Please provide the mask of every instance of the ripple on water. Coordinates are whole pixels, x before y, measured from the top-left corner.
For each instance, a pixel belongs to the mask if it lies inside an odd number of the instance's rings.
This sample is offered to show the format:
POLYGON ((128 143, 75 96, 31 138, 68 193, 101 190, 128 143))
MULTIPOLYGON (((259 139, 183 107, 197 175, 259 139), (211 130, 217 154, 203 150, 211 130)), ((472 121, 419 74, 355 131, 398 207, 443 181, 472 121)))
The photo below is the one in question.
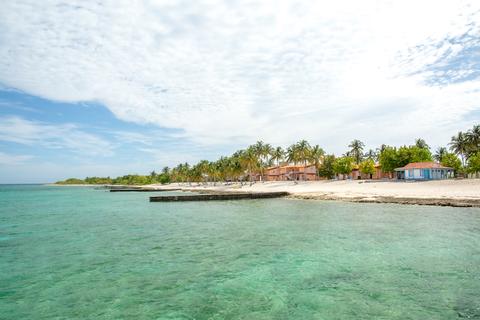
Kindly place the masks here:
POLYGON ((282 199, 197 203, 148 203, 148 194, 136 193, 113 194, 89 188, 64 188, 37 186, 0 186, 0 193, 0 285, 0 314, 6 319, 98 318, 175 319, 441 319, 480 318, 480 209, 309 201, 291 201, 282 199))

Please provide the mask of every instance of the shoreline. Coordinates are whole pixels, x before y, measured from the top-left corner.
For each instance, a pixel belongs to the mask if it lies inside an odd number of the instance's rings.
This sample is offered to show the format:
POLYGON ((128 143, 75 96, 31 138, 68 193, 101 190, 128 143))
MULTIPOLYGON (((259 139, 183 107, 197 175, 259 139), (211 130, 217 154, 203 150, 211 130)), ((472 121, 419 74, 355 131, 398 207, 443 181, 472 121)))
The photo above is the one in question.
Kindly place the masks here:
POLYGON ((253 192, 257 193, 270 192, 289 192, 289 199, 336 201, 342 201, 358 203, 388 203, 410 205, 425 205, 459 207, 480 207, 480 179, 452 180, 417 181, 413 182, 358 180, 322 181, 300 182, 257 182, 251 185, 249 183, 242 185, 238 183, 227 184, 223 183, 212 184, 182 183, 174 183, 166 185, 150 185, 145 187, 152 188, 165 189, 174 187, 186 191, 210 193, 211 192, 253 192))
POLYGON ((327 195, 294 194, 287 197, 288 198, 302 200, 336 201, 340 201, 358 203, 376 203, 378 204, 383 203, 407 205, 419 205, 438 206, 461 207, 476 207, 480 208, 480 199, 437 198, 418 198, 410 197, 412 198, 398 197, 342 197, 327 195))

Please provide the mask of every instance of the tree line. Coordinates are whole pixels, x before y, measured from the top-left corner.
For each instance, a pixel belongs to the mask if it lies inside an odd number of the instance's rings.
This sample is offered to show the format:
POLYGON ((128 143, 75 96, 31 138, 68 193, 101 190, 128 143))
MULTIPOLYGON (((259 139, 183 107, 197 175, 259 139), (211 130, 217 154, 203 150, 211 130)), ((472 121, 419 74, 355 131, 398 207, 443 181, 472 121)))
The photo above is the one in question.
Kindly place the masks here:
POLYGON ((311 145, 307 140, 302 140, 286 148, 276 147, 260 141, 244 149, 236 151, 230 156, 224 156, 215 161, 202 160, 195 164, 181 163, 174 168, 164 167, 160 173, 153 171, 148 175, 127 175, 115 178, 105 177, 88 177, 83 180, 72 178, 56 183, 61 184, 105 184, 140 185, 157 183, 184 182, 215 183, 221 181, 232 181, 253 182, 257 180, 265 180, 267 167, 290 164, 297 165, 311 165, 316 167, 317 176, 330 179, 340 174, 347 175, 355 168, 365 174, 374 174, 376 170, 375 165, 379 164, 383 172, 392 173, 395 168, 402 167, 412 162, 436 161, 445 166, 453 168, 457 175, 480 172, 480 125, 476 125, 471 129, 453 136, 448 146, 440 147, 433 153, 424 139, 416 139, 414 144, 397 147, 382 145, 376 149, 365 150, 365 144, 359 140, 354 140, 348 145, 349 151, 338 157, 333 154, 328 154, 318 145, 311 145))

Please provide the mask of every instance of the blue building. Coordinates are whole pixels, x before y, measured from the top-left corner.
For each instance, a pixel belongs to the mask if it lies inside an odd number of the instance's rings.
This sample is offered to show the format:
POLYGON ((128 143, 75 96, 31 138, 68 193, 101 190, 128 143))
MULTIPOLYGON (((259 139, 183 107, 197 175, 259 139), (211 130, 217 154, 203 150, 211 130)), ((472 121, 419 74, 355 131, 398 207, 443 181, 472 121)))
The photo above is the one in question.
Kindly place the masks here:
POLYGON ((414 180, 435 180, 453 178, 454 174, 454 170, 451 168, 443 166, 441 164, 433 162, 417 162, 411 163, 403 167, 395 169, 397 179, 414 180))

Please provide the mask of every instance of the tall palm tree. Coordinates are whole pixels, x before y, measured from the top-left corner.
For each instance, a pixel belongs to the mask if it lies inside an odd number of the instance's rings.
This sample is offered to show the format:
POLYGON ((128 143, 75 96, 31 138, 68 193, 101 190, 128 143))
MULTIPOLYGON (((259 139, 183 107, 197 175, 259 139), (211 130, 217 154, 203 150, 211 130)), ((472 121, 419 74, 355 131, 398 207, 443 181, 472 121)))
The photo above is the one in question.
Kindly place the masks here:
POLYGON ((358 164, 361 162, 363 153, 364 143, 359 140, 355 139, 350 143, 348 147, 350 148, 349 154, 355 159, 356 164, 358 164))
POLYGON ((170 170, 171 169, 167 166, 165 166, 164 168, 163 166, 162 173, 162 174, 167 175, 169 174, 170 170))
POLYGON ((241 164, 241 160, 239 155, 235 153, 235 154, 230 157, 230 169, 232 177, 232 179, 236 180, 238 181, 243 172, 243 169, 241 164))
POLYGON ((448 153, 448 151, 446 147, 438 147, 433 157, 437 162, 441 162, 443 157, 448 153))
POLYGON ((302 140, 297 143, 297 149, 299 161, 304 163, 304 165, 306 165, 308 160, 309 160, 309 156, 311 151, 311 147, 309 143, 305 140, 302 140))
POLYGON ((256 151, 253 147, 250 147, 241 154, 241 160, 242 165, 245 169, 249 175, 250 183, 254 182, 252 181, 253 173, 258 169, 259 165, 259 160, 256 151))
POLYGON ((298 146, 297 144, 293 144, 287 148, 287 160, 289 163, 293 163, 295 166, 299 161, 299 157, 298 146))
POLYGON ((417 148, 426 149, 430 149, 430 148, 424 139, 420 138, 419 138, 415 140, 415 146, 419 147, 417 148))
POLYGON ((273 162, 274 160, 277 166, 278 166, 280 162, 281 161, 283 160, 285 155, 285 151, 281 148, 283 147, 276 147, 271 154, 271 159, 273 162))
POLYGON ((262 157, 263 157, 265 150, 265 144, 262 140, 258 141, 253 145, 251 146, 253 151, 259 159, 262 157))
POLYGON ((263 153, 262 155, 264 159, 265 163, 268 163, 272 155, 275 150, 272 146, 273 145, 266 143, 263 149, 263 153))
POLYGON ((474 125, 472 129, 468 130, 466 134, 466 138, 468 145, 469 153, 471 154, 475 153, 480 150, 480 125, 474 125))
POLYGON ((210 162, 207 160, 201 160, 197 165, 197 166, 199 173, 203 179, 203 183, 207 183, 209 178, 211 177, 209 176, 210 170, 210 162))
POLYGON ((265 168, 268 166, 269 162, 269 157, 272 152, 273 152, 273 148, 270 144, 266 144, 262 141, 256 141, 258 142, 254 145, 252 147, 253 150, 258 159, 259 163, 259 169, 261 178, 263 182, 263 180, 265 168))
POLYGON ((376 161, 378 160, 378 154, 375 150, 371 149, 370 149, 364 154, 365 158, 370 159, 376 161))
POLYGON ((465 165, 465 157, 467 156, 468 152, 468 143, 466 135, 462 132, 460 130, 457 135, 452 137, 450 142, 449 144, 452 151, 461 157, 462 161, 462 164, 465 165))
POLYGON ((323 162, 323 159, 325 155, 325 151, 318 145, 316 145, 312 147, 309 154, 309 162, 315 165, 316 170, 316 174, 318 177, 318 171, 320 167, 323 162))

